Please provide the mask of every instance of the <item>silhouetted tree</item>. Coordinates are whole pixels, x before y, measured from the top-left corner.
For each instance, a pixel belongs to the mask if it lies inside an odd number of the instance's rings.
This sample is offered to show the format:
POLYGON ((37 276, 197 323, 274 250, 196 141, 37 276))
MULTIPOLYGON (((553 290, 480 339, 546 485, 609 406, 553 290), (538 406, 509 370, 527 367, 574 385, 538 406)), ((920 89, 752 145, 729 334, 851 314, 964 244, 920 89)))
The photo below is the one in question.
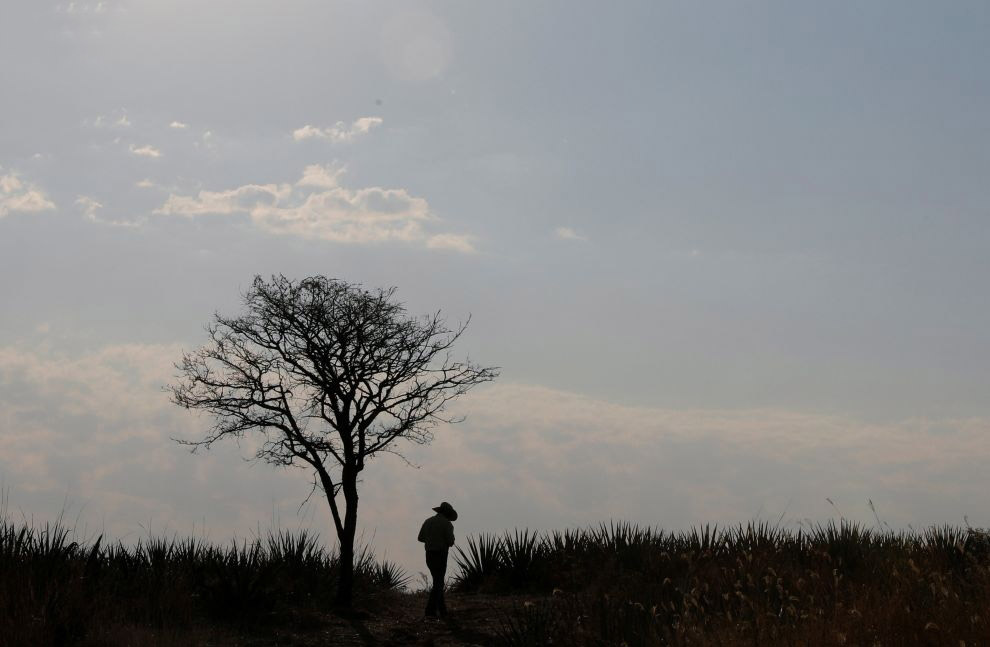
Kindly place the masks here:
POLYGON ((370 458, 380 452, 397 452, 392 443, 402 438, 422 445, 432 440, 432 428, 439 422, 457 422, 444 414, 446 404, 473 386, 497 378, 497 369, 452 359, 451 348, 468 324, 450 330, 438 312, 418 319, 408 316, 403 305, 394 299, 395 288, 371 290, 319 275, 296 282, 279 275, 267 281, 258 276, 244 296, 246 313, 232 319, 216 314, 207 329, 211 340, 195 352, 182 354, 177 384, 168 386, 174 402, 183 407, 210 411, 216 422, 201 441, 178 441, 199 449, 226 437, 240 438, 249 432, 259 433, 264 441, 254 458, 279 466, 297 466, 313 470, 313 486, 326 494, 339 542, 341 563, 337 603, 349 606, 353 587, 353 563, 358 504, 358 478, 370 458))

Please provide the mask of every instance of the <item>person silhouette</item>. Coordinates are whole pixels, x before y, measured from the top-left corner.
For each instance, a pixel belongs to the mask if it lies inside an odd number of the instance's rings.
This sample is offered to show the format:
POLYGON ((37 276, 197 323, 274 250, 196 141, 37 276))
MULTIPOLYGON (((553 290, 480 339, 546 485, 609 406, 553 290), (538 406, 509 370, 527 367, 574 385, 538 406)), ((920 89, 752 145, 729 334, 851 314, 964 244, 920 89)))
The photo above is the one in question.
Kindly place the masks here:
POLYGON ((425 613, 426 617, 443 618, 448 614, 444 598, 444 582, 449 548, 453 546, 455 541, 452 521, 456 521, 458 514, 448 502, 444 502, 439 506, 432 509, 438 513, 425 520, 419 532, 418 541, 425 543, 425 552, 426 562, 433 580, 433 584, 428 600, 425 613))

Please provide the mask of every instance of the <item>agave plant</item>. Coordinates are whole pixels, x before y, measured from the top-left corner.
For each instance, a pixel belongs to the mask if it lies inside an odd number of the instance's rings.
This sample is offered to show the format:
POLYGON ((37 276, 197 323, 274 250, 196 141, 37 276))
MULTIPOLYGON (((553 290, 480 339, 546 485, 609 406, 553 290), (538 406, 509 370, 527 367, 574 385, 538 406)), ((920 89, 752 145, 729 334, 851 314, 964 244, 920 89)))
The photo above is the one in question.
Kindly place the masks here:
POLYGON ((372 583, 377 587, 388 590, 400 591, 405 589, 410 580, 410 576, 397 564, 384 558, 383 560, 373 563, 367 575, 372 583))
POLYGON ((467 537, 467 544, 468 548, 466 552, 459 547, 455 547, 455 560, 460 570, 459 574, 455 578, 455 586, 463 591, 475 591, 485 580, 499 573, 503 565, 503 553, 502 540, 496 536, 483 534, 476 537, 467 537))
POLYGON ((501 565, 507 573, 513 586, 520 587, 529 584, 535 568, 542 560, 544 553, 542 549, 543 543, 539 541, 538 534, 527 529, 521 532, 517 528, 511 535, 507 531, 501 540, 501 565))

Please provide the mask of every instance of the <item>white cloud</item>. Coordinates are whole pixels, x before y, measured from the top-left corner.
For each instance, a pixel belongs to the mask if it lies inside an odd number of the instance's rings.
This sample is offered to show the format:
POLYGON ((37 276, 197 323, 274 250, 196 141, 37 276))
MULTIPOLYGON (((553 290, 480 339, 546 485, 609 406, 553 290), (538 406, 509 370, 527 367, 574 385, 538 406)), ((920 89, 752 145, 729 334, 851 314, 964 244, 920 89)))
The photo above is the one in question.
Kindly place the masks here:
POLYGON ((274 203, 288 198, 292 192, 292 186, 287 184, 278 185, 274 184, 258 185, 251 184, 225 191, 201 191, 194 197, 171 194, 161 208, 157 209, 154 214, 161 215, 193 217, 207 215, 227 215, 251 212, 264 203, 274 203))
POLYGON ((578 233, 573 229, 569 227, 559 227, 554 230, 556 237, 564 240, 587 241, 587 237, 578 233))
POLYGON ((385 189, 378 187, 370 187, 353 190, 341 186, 310 193, 300 203, 285 205, 277 203, 256 203, 250 213, 253 222, 260 227, 274 233, 295 235, 304 238, 328 240, 338 242, 366 243, 393 240, 415 242, 424 239, 423 224, 433 219, 426 200, 409 195, 404 189, 385 189))
POLYGON ((34 185, 21 180, 16 173, 0 174, 0 218, 4 217, 13 212, 34 213, 55 208, 54 203, 38 188, 34 185))
POLYGON ((157 186, 153 181, 148 178, 145 178, 135 183, 135 186, 141 188, 153 188, 157 186))
POLYGON ((368 133, 371 129, 381 125, 384 121, 378 117, 363 117, 356 120, 349 125, 341 121, 327 128, 322 128, 306 125, 293 131, 293 138, 297 141, 309 139, 322 139, 337 143, 343 143, 352 141, 357 137, 368 133))
POLYGON ((443 232, 428 232, 427 228, 438 220, 431 212, 426 200, 409 194, 406 190, 371 187, 353 189, 340 185, 342 167, 311 165, 305 168, 301 178, 294 184, 251 184, 224 191, 201 191, 195 196, 170 195, 163 206, 154 212, 158 215, 194 217, 206 215, 246 215, 255 226, 269 232, 344 243, 370 243, 392 241, 422 244, 430 248, 445 248, 465 252, 474 251, 472 238, 443 232))
POLYGON ((304 169, 303 176, 296 184, 299 186, 325 188, 334 188, 339 186, 339 178, 345 170, 341 167, 337 167, 318 165, 313 165, 309 165, 304 169))
POLYGON ((132 144, 130 147, 130 152, 135 155, 152 158, 159 158, 162 154, 160 150, 150 145, 145 145, 140 147, 136 147, 132 144))
POLYGON ((430 236, 427 241, 427 247, 433 249, 447 249, 464 253, 473 253, 477 251, 474 245, 475 237, 470 235, 450 234, 449 233, 430 236))
POLYGON ((182 122, 177 121, 173 121, 169 124, 170 128, 177 129, 185 129, 189 126, 187 124, 182 122))

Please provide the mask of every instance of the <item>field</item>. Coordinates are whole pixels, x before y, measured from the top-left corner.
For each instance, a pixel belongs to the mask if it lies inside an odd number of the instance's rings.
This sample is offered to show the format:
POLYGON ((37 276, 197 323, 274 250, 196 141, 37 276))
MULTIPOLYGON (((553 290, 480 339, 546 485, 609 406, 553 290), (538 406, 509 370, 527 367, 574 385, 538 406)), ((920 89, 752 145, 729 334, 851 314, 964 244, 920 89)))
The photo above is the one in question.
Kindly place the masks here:
POLYGON ((990 645, 990 539, 984 530, 940 526, 917 532, 896 532, 840 522, 788 530, 764 522, 726 529, 703 528, 677 534, 618 522, 594 528, 538 533, 524 531, 470 537, 451 556, 450 620, 423 620, 423 584, 366 551, 358 560, 356 602, 352 610, 335 610, 332 604, 337 568, 336 555, 311 534, 274 531, 253 541, 219 546, 188 538, 149 539, 131 547, 97 538, 86 544, 71 541, 72 533, 59 523, 37 528, 5 521, 0 524, 0 645, 558 645, 990 645))

